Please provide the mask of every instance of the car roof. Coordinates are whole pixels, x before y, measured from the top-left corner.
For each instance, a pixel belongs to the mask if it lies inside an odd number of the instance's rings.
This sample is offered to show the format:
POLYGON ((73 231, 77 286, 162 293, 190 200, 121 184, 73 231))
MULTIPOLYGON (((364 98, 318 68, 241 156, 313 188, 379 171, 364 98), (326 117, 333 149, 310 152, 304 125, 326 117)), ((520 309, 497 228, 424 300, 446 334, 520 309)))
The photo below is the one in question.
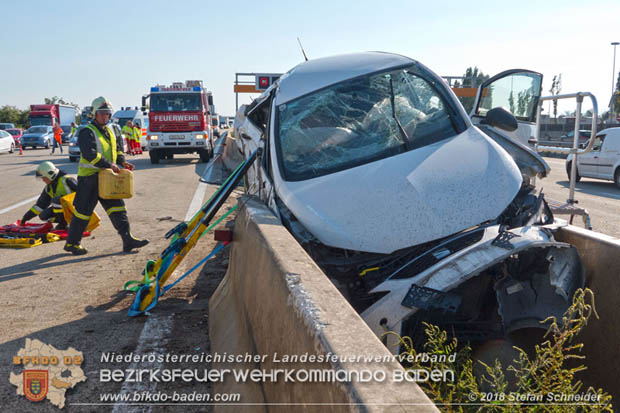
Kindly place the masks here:
POLYGON ((597 132, 597 136, 601 134, 605 133, 605 134, 611 131, 615 131, 613 132, 619 131, 620 133, 620 127, 610 127, 612 128, 607 128, 599 131, 597 132))
POLYGON ((306 61, 298 65, 282 76, 277 84, 278 90, 276 100, 276 105, 282 104, 312 92, 348 79, 405 65, 416 63, 416 61, 405 56, 383 52, 363 52, 333 56, 306 61))

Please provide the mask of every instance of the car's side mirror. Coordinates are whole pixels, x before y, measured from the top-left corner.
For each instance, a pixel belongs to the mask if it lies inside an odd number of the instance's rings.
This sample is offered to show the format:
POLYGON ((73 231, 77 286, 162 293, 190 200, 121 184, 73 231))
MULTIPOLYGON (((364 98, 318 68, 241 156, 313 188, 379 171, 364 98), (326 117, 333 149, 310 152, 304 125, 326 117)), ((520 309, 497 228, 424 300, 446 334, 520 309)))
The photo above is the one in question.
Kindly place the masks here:
POLYGON ((488 111, 485 118, 481 123, 485 123, 491 126, 510 132, 514 131, 518 128, 518 124, 516 119, 513 114, 504 109, 500 107, 496 107, 488 111))

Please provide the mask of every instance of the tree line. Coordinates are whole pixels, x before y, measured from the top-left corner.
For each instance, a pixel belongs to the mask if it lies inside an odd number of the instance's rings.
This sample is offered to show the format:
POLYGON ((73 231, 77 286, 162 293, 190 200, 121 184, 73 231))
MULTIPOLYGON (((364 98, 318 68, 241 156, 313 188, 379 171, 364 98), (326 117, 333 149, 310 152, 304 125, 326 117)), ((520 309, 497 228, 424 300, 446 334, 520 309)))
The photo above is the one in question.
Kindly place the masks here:
MULTIPOLYGON (((20 109, 12 105, 5 105, 0 107, 0 123, 13 123, 15 127, 24 129, 29 126, 29 119, 30 109, 20 109)), ((54 96, 51 98, 44 98, 44 104, 65 104, 75 106, 79 110, 79 106, 71 102, 65 101, 62 97, 54 96)))

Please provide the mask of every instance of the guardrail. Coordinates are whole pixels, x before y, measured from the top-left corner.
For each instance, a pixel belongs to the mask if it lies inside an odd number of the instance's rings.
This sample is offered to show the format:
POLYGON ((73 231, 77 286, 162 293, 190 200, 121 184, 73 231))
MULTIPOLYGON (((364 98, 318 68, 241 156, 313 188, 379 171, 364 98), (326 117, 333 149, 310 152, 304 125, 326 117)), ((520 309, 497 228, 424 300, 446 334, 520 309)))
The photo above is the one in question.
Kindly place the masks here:
POLYGON ((575 186, 577 162, 577 156, 591 151, 594 143, 597 131, 598 113, 598 105, 595 96, 589 92, 577 92, 577 93, 558 95, 546 96, 539 98, 537 110, 535 140, 538 142, 541 126, 540 121, 543 101, 576 98, 577 104, 575 120, 574 139, 572 148, 548 146, 535 146, 538 152, 548 152, 566 154, 573 154, 573 159, 571 163, 569 198, 567 201, 570 204, 575 204, 574 194, 575 186), (584 96, 591 98, 593 109, 591 132, 591 137, 587 146, 581 150, 578 147, 579 134, 581 117, 581 109, 584 96))

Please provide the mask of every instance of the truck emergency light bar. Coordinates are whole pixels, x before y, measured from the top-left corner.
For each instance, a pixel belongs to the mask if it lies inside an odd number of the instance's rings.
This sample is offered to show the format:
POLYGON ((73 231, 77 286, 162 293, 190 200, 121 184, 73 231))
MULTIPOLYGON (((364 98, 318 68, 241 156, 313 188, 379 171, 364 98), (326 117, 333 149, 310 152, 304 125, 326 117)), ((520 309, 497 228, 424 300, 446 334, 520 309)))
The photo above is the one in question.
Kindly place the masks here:
POLYGON ((199 92, 202 91, 202 88, 198 86, 193 86, 195 87, 181 87, 177 88, 173 87, 151 87, 150 91, 153 92, 184 92, 195 91, 199 92))
POLYGON ((203 90, 203 85, 201 80, 186 80, 185 83, 181 82, 173 82, 171 86, 167 87, 163 85, 157 85, 150 88, 151 92, 178 92, 180 91, 185 92, 194 91, 198 91, 198 92, 203 90))

